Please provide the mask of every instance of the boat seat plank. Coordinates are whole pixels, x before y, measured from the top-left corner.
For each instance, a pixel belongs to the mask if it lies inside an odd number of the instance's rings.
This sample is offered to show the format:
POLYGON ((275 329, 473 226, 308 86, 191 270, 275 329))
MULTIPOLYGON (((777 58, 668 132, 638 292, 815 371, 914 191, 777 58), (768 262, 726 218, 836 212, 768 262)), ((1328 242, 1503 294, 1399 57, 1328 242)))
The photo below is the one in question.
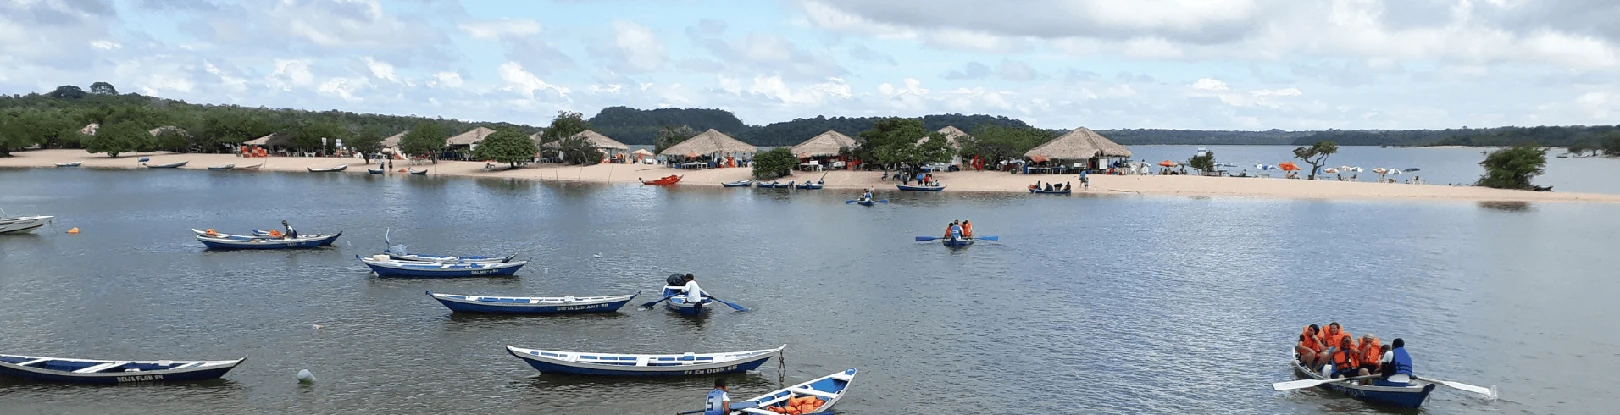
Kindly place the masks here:
POLYGON ((72 373, 93 373, 130 363, 128 362, 108 362, 76 370, 72 373))
POLYGON ((774 415, 780 415, 779 413, 761 409, 757 408, 746 408, 739 411, 750 414, 763 414, 774 415))
POLYGON ((838 394, 802 387, 797 387, 795 388, 791 388, 790 391, 796 393, 810 395, 825 398, 838 397, 838 394))
POLYGON ((47 361, 53 360, 49 358, 38 358, 32 360, 16 363, 16 365, 23 366, 27 366, 47 361))
POLYGON ((841 372, 842 373, 833 374, 827 377, 832 379, 846 381, 846 382, 851 381, 853 377, 841 372))

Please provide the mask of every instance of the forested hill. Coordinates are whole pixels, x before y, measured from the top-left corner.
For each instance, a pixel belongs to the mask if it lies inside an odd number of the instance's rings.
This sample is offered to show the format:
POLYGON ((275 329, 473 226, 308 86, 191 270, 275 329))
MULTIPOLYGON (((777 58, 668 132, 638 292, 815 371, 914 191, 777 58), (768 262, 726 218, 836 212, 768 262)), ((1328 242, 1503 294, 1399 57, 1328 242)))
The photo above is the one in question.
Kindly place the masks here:
POLYGON ((1502 147, 1528 144, 1553 147, 1596 146, 1620 136, 1620 129, 1615 126, 1600 125, 1596 126, 1571 126, 1505 127, 1473 129, 1419 130, 1392 130, 1378 131, 1356 130, 1332 130, 1315 132, 1294 141, 1293 145, 1307 145, 1320 141, 1333 141, 1343 146, 1467 146, 1502 147))
POLYGON ((1122 145, 1289 145, 1299 138, 1313 133, 1309 131, 1289 131, 1277 130, 1255 131, 1221 130, 1173 130, 1151 129, 1128 129, 1124 130, 1097 130, 1098 133, 1122 145))
MULTIPOLYGON (((799 119, 760 126, 748 126, 728 111, 717 109, 681 109, 667 108, 644 110, 622 107, 608 107, 588 120, 594 130, 624 143, 647 145, 653 144, 660 130, 666 127, 686 126, 699 132, 712 128, 738 139, 759 146, 792 146, 829 130, 833 130, 854 137, 873 126, 879 117, 866 117, 856 118, 819 116, 815 118, 799 119)), ((925 128, 935 130, 948 126, 954 126, 965 131, 971 131, 981 125, 991 125, 1030 128, 1024 121, 999 116, 951 114, 922 116, 925 128)))

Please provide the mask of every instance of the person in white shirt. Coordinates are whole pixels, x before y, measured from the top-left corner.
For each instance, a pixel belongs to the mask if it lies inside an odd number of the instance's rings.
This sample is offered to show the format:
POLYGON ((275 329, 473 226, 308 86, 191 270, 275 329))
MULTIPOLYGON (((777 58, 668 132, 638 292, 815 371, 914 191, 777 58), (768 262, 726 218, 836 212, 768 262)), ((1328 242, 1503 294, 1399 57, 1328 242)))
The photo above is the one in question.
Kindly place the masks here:
POLYGON ((697 283, 693 274, 686 274, 684 278, 685 283, 683 291, 686 293, 688 303, 698 303, 702 302, 703 296, 703 292, 697 283))

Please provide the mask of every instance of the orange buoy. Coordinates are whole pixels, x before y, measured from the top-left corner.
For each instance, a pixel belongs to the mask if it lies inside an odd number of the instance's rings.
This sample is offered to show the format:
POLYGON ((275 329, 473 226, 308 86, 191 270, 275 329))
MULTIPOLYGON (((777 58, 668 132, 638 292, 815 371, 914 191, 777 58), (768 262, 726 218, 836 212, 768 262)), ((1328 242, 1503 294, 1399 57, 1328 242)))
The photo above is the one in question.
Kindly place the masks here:
POLYGON ((80 232, 79 228, 75 228, 77 227, 71 229, 66 232, 68 234, 79 234, 80 232))

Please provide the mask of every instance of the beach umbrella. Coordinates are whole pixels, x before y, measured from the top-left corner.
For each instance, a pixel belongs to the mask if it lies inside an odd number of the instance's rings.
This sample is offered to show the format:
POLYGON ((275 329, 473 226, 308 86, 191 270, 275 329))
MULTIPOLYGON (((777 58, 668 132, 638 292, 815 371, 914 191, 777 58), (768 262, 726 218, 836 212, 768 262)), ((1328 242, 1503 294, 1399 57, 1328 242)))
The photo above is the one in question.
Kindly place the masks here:
POLYGON ((1375 168, 1371 170, 1373 171, 1371 172, 1379 174, 1381 175, 1386 174, 1387 170, 1383 168, 1375 168))
POLYGON ((1047 157, 1039 155, 1035 155, 1030 157, 1030 160, 1036 163, 1040 163, 1045 162, 1050 160, 1047 157))
POLYGON ((1263 164, 1256 164, 1255 166, 1256 170, 1266 171, 1267 170, 1275 170, 1276 168, 1275 166, 1263 164))
POLYGON ((1395 175, 1403 174, 1403 171, 1398 169, 1387 169, 1385 173, 1395 175))
POLYGON ((1291 171, 1300 170, 1300 168, 1292 162, 1284 162, 1277 164, 1279 168, 1285 171, 1291 171))
POLYGON ((655 154, 645 149, 639 149, 632 153, 634 154, 642 156, 651 156, 655 154))
POLYGON ((1173 161, 1169 160, 1165 160, 1158 163, 1159 166, 1166 167, 1172 167, 1177 165, 1177 163, 1173 161))

